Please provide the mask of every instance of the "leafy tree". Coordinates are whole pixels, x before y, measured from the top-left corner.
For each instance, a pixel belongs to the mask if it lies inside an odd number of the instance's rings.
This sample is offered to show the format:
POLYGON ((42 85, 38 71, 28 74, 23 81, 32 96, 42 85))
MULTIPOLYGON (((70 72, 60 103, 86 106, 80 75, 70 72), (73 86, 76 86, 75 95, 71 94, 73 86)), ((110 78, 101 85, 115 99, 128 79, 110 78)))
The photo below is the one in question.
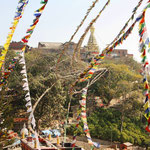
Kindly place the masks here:
MULTIPOLYGON (((35 110, 35 116, 37 120, 42 120, 42 126, 44 127, 49 126, 53 124, 53 120, 63 120, 66 115, 66 107, 65 109, 66 101, 66 97, 68 97, 68 91, 69 85, 76 77, 79 73, 80 69, 81 71, 85 65, 84 63, 74 65, 72 69, 70 69, 70 57, 66 56, 63 56, 63 60, 58 66, 57 73, 56 70, 56 63, 58 55, 54 53, 46 53, 40 50, 36 51, 32 51, 25 54, 27 70, 28 75, 29 85, 32 101, 32 105, 34 105, 42 94, 54 84, 54 86, 46 93, 37 106, 35 110), (77 70, 77 72, 74 71, 77 70)), ((1 120, 5 120, 2 125, 3 127, 12 128, 13 126, 13 118, 18 117, 22 111, 26 112, 25 104, 26 104, 24 98, 26 93, 22 89, 23 82, 22 81, 22 77, 20 72, 22 68, 20 64, 17 63, 16 68, 15 66, 15 71, 11 73, 7 86, 7 89, 3 88, 1 100, 2 105, 1 106, 2 117, 1 120)), ((16 55, 13 53, 9 53, 6 62, 6 69, 8 66, 10 60, 16 55)))
MULTIPOLYGON (((93 93, 98 96, 99 95, 109 106, 109 103, 112 99, 117 98, 122 94, 123 88, 121 92, 120 85, 120 87, 118 87, 120 83, 125 89, 125 84, 124 86, 123 82, 128 81, 128 83, 134 87, 134 83, 135 81, 139 81, 143 78, 138 74, 134 73, 131 71, 129 69, 127 65, 105 64, 103 64, 102 67, 108 69, 108 72, 94 84, 91 88, 93 93)), ((127 84, 126 87, 128 86, 127 84)), ((127 89, 128 91, 128 88, 127 89)))

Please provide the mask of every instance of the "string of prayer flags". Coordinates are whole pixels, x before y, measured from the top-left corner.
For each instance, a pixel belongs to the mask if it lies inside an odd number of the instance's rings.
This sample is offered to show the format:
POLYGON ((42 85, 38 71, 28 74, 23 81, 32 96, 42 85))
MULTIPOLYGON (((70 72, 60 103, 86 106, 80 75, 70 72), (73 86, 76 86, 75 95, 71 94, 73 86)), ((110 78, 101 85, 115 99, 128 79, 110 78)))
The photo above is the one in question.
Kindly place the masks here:
POLYGON ((73 35, 72 34, 71 38, 69 42, 71 42, 78 31, 80 27, 81 27, 88 16, 93 8, 94 8, 96 4, 99 0, 95 0, 88 10, 85 16, 78 27, 77 28, 73 35))
MULTIPOLYGON (((29 30, 31 31, 32 29, 32 33, 27 34, 23 39, 22 37, 22 40, 24 44, 23 48, 22 49, 22 53, 20 53, 21 58, 19 62, 19 63, 23 65, 22 68, 21 74, 22 73, 24 78, 23 79, 24 84, 23 85, 23 90, 26 91, 27 91, 27 93, 25 97, 25 99, 27 102, 26 107, 27 105, 27 112, 33 112, 32 111, 32 107, 30 94, 28 81, 27 74, 25 59, 24 55, 25 51, 25 48, 33 32, 33 30, 38 22, 39 21, 39 17, 42 15, 38 16, 37 15, 33 22, 33 24, 29 27, 31 28, 26 31, 28 32, 29 30)), ((42 0, 41 3, 42 4, 44 5, 39 9, 35 11, 36 12, 34 13, 39 12, 42 14, 43 11, 48 1, 49 0, 42 0)), ((33 124, 34 130, 35 128, 34 115, 31 113, 30 115, 31 121, 32 126, 33 124)))
POLYGON ((97 61, 95 59, 92 67, 89 71, 88 70, 87 76, 83 77, 85 78, 80 79, 80 83, 81 82, 87 81, 87 80, 92 78, 93 74, 97 71, 99 63, 95 62, 97 61))
POLYGON ((144 0, 140 0, 138 3, 138 5, 133 9, 133 13, 126 23, 125 24, 124 26, 116 37, 107 47, 110 47, 114 42, 118 40, 118 39, 125 31, 125 30, 127 27, 130 21, 133 20, 136 13, 138 9, 141 5, 143 1, 144 0))
MULTIPOLYGON (((75 127, 77 129, 78 129, 79 123, 81 119, 81 109, 79 107, 78 115, 77 120, 76 118, 77 123, 75 127)), ((75 147, 77 139, 76 141, 76 134, 74 134, 72 144, 72 145, 70 146, 75 147)))
MULTIPOLYGON (((33 21, 33 23, 27 31, 27 35, 26 36, 22 38, 22 43, 23 41, 24 45, 22 49, 21 58, 19 62, 19 63, 23 65, 22 68, 21 74, 22 73, 24 78, 23 79, 24 84, 23 85, 23 90, 26 91, 27 91, 27 93, 25 97, 26 102, 27 101, 26 105, 27 109, 27 112, 30 113, 29 118, 30 122, 31 120, 31 126, 32 124, 34 131, 36 126, 35 118, 34 118, 32 106, 30 93, 28 81, 27 74, 25 59, 24 55, 26 46, 32 34, 34 29, 39 21, 39 19, 48 1, 49 0, 42 0, 41 3, 42 5, 43 3, 43 6, 37 10, 35 11, 34 16, 36 17, 33 21), (37 14, 38 11, 38 16, 37 14), (28 32, 29 31, 31 32, 28 32)), ((38 149, 40 150, 40 147, 37 133, 36 132, 35 130, 36 141, 38 146, 38 149)))
POLYGON ((9 65, 8 69, 4 71, 4 75, 1 77, 0 82, 0 92, 2 90, 2 86, 6 84, 9 76, 10 76, 10 73, 14 71, 15 65, 17 62, 18 58, 16 57, 13 59, 12 59, 10 64, 9 65))
POLYGON ((16 12, 15 13, 14 21, 12 23, 12 27, 11 25, 10 30, 11 30, 7 37, 6 42, 3 47, 4 47, 1 53, 0 60, 0 70, 5 60, 6 55, 11 41, 14 34, 16 28, 19 22, 20 18, 22 18, 22 17, 24 10, 24 9, 28 3, 28 0, 19 0, 16 12))
POLYGON ((86 110, 86 102, 87 92, 87 88, 85 88, 84 90, 83 88, 82 97, 82 101, 83 101, 85 102, 80 104, 82 104, 81 107, 81 118, 84 126, 83 129, 86 135, 88 142, 91 147, 93 147, 93 143, 90 135, 87 121, 86 110))
POLYGON ((144 110, 145 114, 144 115, 147 120, 147 124, 148 124, 145 129, 146 131, 150 132, 150 111, 149 94, 149 85, 147 77, 148 73, 148 65, 149 63, 147 57, 147 50, 149 47, 149 40, 148 36, 147 31, 145 20, 145 14, 147 9, 150 8, 150 1, 148 1, 148 5, 147 6, 143 11, 141 15, 138 20, 139 20, 139 34, 140 38, 139 43, 139 51, 141 52, 142 62, 142 69, 143 81, 144 87, 143 94, 145 97, 144 106, 144 110))
POLYGON ((29 29, 27 29, 26 33, 27 35, 22 38, 22 42, 24 43, 24 48, 23 46, 22 51, 24 51, 29 40, 36 26, 39 21, 39 19, 48 1, 49 0, 42 0, 41 3, 42 5, 43 3, 43 6, 36 10, 34 14, 35 18, 33 21, 32 26, 31 24, 29 29))
MULTIPOLYGON (((41 3, 41 4, 45 4, 41 7, 42 9, 41 13, 40 11, 40 16, 36 17, 33 22, 33 23, 27 31, 26 33, 28 34, 22 38, 22 41, 24 44, 21 50, 21 51, 23 51, 19 54, 23 57, 23 53, 22 52, 25 51, 26 47, 28 42, 31 37, 32 33, 33 33, 34 29, 39 21, 39 19, 44 9, 43 10, 43 6, 47 6, 46 5, 48 1, 49 0, 42 0, 41 3)), ((5 75, 3 78, 2 76, 0 83, 0 87, 4 85, 6 82, 5 75)), ((24 65, 25 63, 24 59, 23 59, 22 57, 19 61, 20 64, 24 65)), ((7 75, 7 79, 8 77, 12 71, 9 70, 9 75, 7 75)), ((22 70, 21 73, 26 72, 25 70, 22 70)), ((13 70, 15 66, 16 65, 13 65, 13 70)), ((10 61, 10 67, 12 65, 10 61)), ((7 73, 8 68, 6 71, 7 73)), ((34 11, 37 12, 37 11, 38 10, 34 11)), ((26 76, 26 74, 23 75, 26 76)), ((24 78, 23 80, 25 80, 24 78)), ((25 89, 27 89, 26 87, 25 89)))
POLYGON ((130 34, 132 31, 134 27, 137 22, 136 19, 135 21, 127 31, 123 34, 121 38, 112 45, 109 49, 105 49, 106 53, 107 54, 111 52, 112 52, 113 49, 119 45, 123 43, 123 41, 127 39, 127 38, 130 34))
MULTIPOLYGON (((80 110, 78 115, 77 120, 76 128, 78 128, 80 119, 82 120, 83 124, 84 125, 83 130, 86 135, 88 142, 91 147, 92 150, 94 147, 94 146, 98 148, 100 147, 99 143, 93 142, 91 137, 90 134, 88 125, 87 121, 86 108, 87 91, 89 89, 85 88, 82 90, 82 100, 79 101, 80 105, 80 110)), ((75 147, 76 141, 76 135, 74 135, 72 145, 72 147, 75 147)))
MULTIPOLYGON (((25 106, 27 107, 27 112, 30 113, 29 118, 27 119, 31 120, 31 126, 32 124, 34 131, 36 126, 35 118, 32 111, 33 110, 32 107, 30 92, 29 87, 27 75, 26 65, 25 61, 25 57, 24 55, 25 51, 24 50, 21 54, 20 52, 21 59, 19 60, 22 60, 18 62, 22 65, 23 65, 22 67, 22 71, 20 73, 22 74, 23 78, 23 90, 27 92, 25 96, 25 101, 27 102, 25 106)), ((36 141, 38 149, 39 150, 40 150, 40 148, 38 136, 36 130, 35 132, 36 141)))
MULTIPOLYGON (((25 96, 25 100, 27 103, 26 102, 27 112, 30 113, 29 118, 30 121, 31 119, 31 126, 32 124, 34 131, 36 126, 36 125, 34 116, 32 110, 33 110, 32 107, 30 92, 29 87, 27 75, 26 66, 24 54, 25 53, 25 49, 29 39, 30 38, 32 33, 33 33, 33 30, 38 22, 40 20, 38 20, 41 15, 38 15, 34 20, 32 25, 31 25, 29 30, 27 30, 27 32, 30 31, 32 31, 32 32, 29 32, 29 34, 25 36, 22 40, 24 43, 24 47, 23 45, 22 51, 19 55, 21 56, 21 60, 20 58, 19 63, 20 64, 22 65, 22 69, 20 73, 22 74, 23 78, 23 90, 27 92, 27 94, 25 96)), ((46 4, 47 4, 48 0, 42 0, 41 3, 44 4, 41 8, 40 11, 40 13, 42 13, 44 9, 46 4)), ((40 150, 39 140, 38 139, 38 135, 37 135, 35 130, 36 141, 38 145, 38 149, 40 150)))
MULTIPOLYGON (((18 61, 20 62, 18 63, 22 65, 22 69, 20 73, 22 74, 23 78, 23 86, 22 86, 24 91, 28 92, 27 93, 25 97, 25 101, 26 99, 27 103, 31 103, 31 99, 30 94, 28 81, 26 67, 25 59, 24 54, 24 52, 22 52, 23 54, 24 55, 20 54, 21 58, 20 60, 22 61, 18 61)), ((27 112, 31 112, 32 110, 32 104, 30 108, 29 106, 27 112)))

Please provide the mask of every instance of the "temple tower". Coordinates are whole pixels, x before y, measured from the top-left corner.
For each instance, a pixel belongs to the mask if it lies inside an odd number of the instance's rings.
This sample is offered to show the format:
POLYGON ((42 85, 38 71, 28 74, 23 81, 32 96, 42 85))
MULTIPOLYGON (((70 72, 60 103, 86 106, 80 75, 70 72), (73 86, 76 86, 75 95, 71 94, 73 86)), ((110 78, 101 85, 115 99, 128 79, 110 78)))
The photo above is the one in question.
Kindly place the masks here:
POLYGON ((97 43, 96 39, 94 35, 95 29, 93 25, 90 30, 91 33, 87 44, 87 60, 89 61, 95 56, 99 54, 99 47, 97 43))

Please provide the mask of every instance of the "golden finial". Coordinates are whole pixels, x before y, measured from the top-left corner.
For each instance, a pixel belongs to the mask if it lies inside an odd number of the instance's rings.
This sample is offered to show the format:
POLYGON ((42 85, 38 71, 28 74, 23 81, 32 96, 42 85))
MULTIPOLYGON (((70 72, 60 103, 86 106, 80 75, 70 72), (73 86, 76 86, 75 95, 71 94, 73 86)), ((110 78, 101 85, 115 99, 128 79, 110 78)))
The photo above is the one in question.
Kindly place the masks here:
POLYGON ((93 25, 92 25, 90 29, 92 35, 93 34, 94 34, 95 29, 93 25))

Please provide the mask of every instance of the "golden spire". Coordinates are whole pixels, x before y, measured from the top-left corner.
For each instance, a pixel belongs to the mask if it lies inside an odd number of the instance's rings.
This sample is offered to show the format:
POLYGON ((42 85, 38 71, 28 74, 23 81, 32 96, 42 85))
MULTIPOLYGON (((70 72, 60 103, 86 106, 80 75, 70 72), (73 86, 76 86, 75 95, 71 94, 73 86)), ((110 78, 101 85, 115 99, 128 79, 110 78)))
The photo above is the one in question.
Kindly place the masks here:
POLYGON ((98 45, 95 37, 94 34, 95 29, 93 25, 90 29, 91 34, 90 35, 87 46, 88 50, 88 51, 93 52, 99 52, 99 46, 98 45))
POLYGON ((94 35, 95 29, 93 25, 92 25, 90 29, 92 35, 94 35))

